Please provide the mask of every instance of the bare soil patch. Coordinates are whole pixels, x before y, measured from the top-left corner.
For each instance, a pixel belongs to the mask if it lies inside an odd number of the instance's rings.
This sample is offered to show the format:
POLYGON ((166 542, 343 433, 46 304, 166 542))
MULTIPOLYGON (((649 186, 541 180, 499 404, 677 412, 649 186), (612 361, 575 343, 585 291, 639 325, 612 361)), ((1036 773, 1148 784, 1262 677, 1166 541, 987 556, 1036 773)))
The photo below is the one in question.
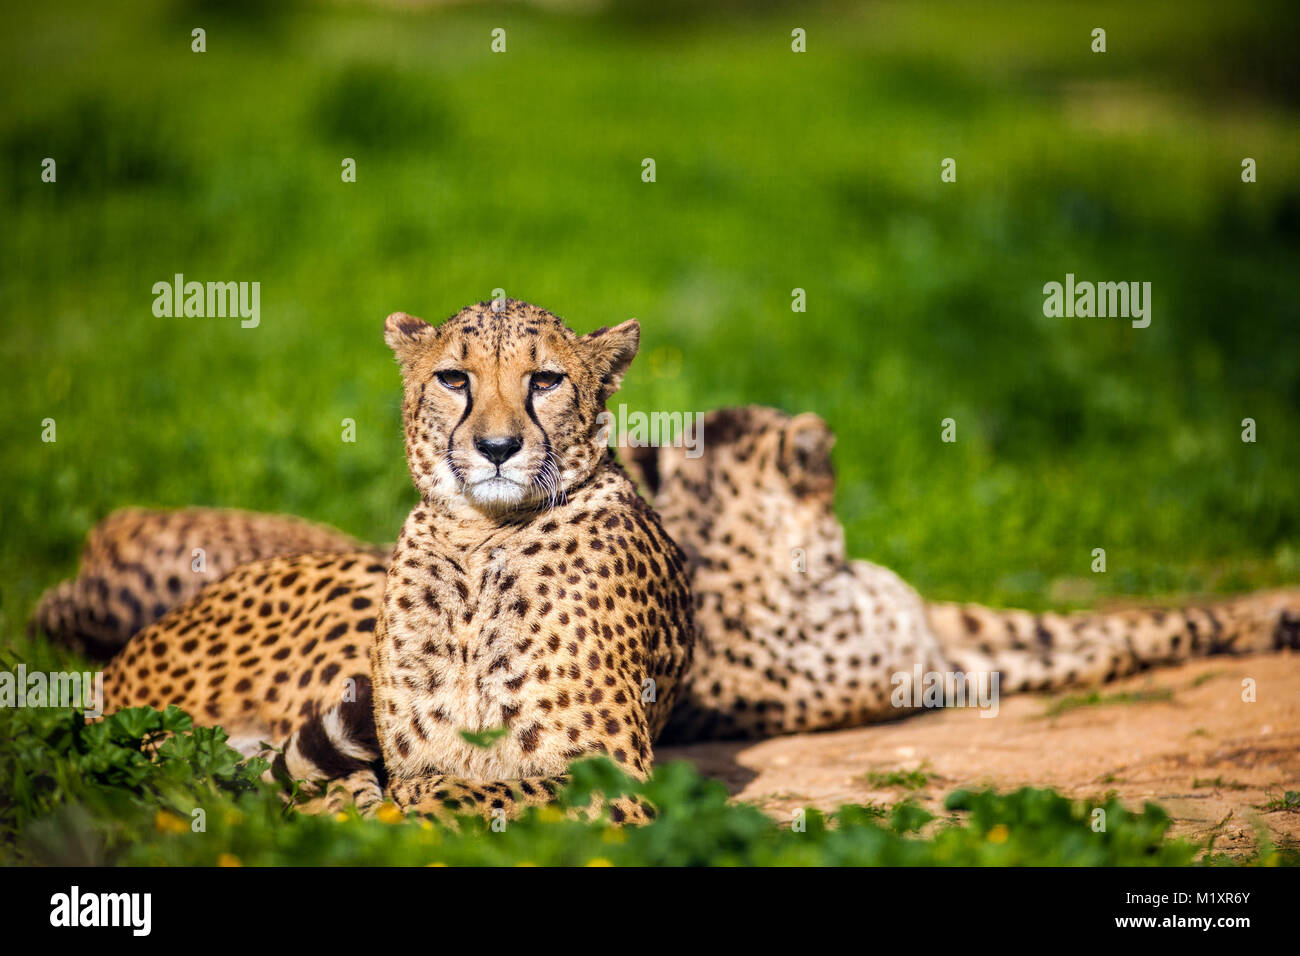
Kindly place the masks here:
POLYGON ((1099 703, 1081 703, 1087 694, 1006 696, 996 717, 984 719, 976 709, 941 710, 890 723, 825 733, 796 735, 757 742, 711 743, 659 749, 656 760, 689 759, 704 773, 725 781, 736 798, 754 803, 775 817, 788 820, 793 809, 812 806, 829 811, 844 803, 895 804, 910 794, 934 811, 949 792, 960 787, 1052 787, 1066 796, 1091 800, 1113 790, 1126 805, 1138 810, 1145 801, 1159 802, 1175 820, 1173 833, 1203 842, 1214 836, 1215 851, 1244 856, 1256 846, 1258 827, 1278 846, 1300 847, 1300 811, 1269 809, 1269 804, 1300 788, 1300 654, 1282 653, 1239 658, 1210 658, 1179 667, 1158 669, 1101 687, 1099 703), (1244 679, 1255 680, 1255 702, 1242 701, 1244 679))

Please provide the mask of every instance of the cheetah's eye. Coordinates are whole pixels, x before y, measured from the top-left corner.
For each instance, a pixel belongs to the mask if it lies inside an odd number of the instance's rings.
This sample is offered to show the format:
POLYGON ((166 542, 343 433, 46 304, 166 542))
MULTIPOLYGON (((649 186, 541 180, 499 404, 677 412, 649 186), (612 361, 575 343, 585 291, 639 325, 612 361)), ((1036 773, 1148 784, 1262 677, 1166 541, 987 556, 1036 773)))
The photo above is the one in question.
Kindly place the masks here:
POLYGON ((558 386, 564 377, 561 373, 541 371, 533 373, 531 377, 531 387, 533 391, 540 392, 548 391, 552 390, 558 386))
POLYGON ((455 391, 460 391, 465 389, 468 384, 468 377, 466 373, 458 370, 446 370, 435 373, 435 377, 441 385, 449 389, 455 391))

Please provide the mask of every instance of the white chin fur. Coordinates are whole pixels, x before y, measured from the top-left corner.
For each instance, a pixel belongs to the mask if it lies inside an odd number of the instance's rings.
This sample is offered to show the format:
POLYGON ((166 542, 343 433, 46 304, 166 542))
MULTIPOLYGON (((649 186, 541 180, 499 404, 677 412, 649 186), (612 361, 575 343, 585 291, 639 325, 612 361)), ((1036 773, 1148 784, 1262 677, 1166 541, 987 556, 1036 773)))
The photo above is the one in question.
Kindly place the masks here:
POLYGON ((527 490, 517 482, 501 477, 495 477, 466 485, 463 492, 466 499, 476 506, 496 509, 517 505, 523 502, 527 490))

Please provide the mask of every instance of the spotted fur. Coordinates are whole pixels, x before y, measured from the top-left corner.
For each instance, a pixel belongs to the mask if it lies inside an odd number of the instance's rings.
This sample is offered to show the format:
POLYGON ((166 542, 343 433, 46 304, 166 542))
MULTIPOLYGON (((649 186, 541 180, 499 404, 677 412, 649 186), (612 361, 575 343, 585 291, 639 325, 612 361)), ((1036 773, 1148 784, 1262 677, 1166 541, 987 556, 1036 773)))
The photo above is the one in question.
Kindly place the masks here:
POLYGON ((842 528, 833 512, 834 475, 830 455, 833 436, 823 421, 812 413, 791 417, 772 409, 748 407, 710 412, 703 421, 704 455, 690 459, 682 448, 627 449, 625 454, 671 533, 687 553, 696 605, 697 644, 692 671, 665 738, 749 737, 850 726, 900 717, 913 708, 896 706, 895 690, 909 689, 914 674, 998 673, 1001 693, 1097 684, 1141 669, 1207 654, 1252 652, 1300 646, 1300 589, 1273 591, 1183 608, 1061 615, 926 602, 896 574, 871 562, 847 560, 842 528))
MULTIPOLYGON (((998 671, 1003 692, 1095 684, 1146 667, 1199 655, 1296 647, 1300 640, 1300 593, 1290 589, 1175 609, 1055 615, 926 602, 892 572, 865 561, 847 560, 841 527, 833 512, 832 435, 820 418, 753 407, 715 411, 704 418, 705 454, 692 460, 679 448, 623 449, 625 461, 653 498, 665 526, 682 546, 695 593, 696 658, 663 736, 677 740, 758 736, 846 726, 893 718, 909 711, 891 702, 894 675, 922 672, 998 671)), ((379 601, 386 573, 399 575, 393 600, 415 614, 407 629, 429 627, 455 636, 455 610, 469 604, 453 582, 477 586, 479 622, 507 621, 512 635, 533 629, 497 594, 505 579, 492 562, 493 543, 518 531, 534 535, 535 556, 565 555, 565 571, 538 575, 549 593, 532 598, 514 581, 533 611, 559 606, 557 586, 580 593, 595 536, 609 519, 571 526, 555 518, 500 529, 457 555, 455 520, 425 505, 415 510, 405 567, 394 571, 358 552, 347 572, 361 575, 321 587, 328 594, 341 585, 379 601), (439 565, 438 611, 427 606, 418 578, 439 565), (428 552, 451 556, 464 572, 426 559, 428 552)), ((358 772, 334 753, 347 748, 355 716, 368 708, 339 700, 337 687, 322 687, 310 703, 295 700, 296 712, 271 705, 251 734, 282 731, 299 718, 313 723, 285 747, 281 770, 301 779, 354 781, 358 772)), ((371 608, 319 601, 316 590, 271 589, 263 597, 282 596, 257 626, 268 631, 289 624, 303 644, 342 625, 359 652, 374 622, 371 608)), ((428 658, 403 643, 404 665, 388 673, 411 691, 403 702, 409 734, 395 721, 392 742, 399 760, 423 753, 430 727, 420 709, 433 701, 420 691, 420 680, 458 678, 470 648, 461 642, 461 667, 453 668, 456 646, 449 641, 428 658)), ((549 800, 559 775, 497 783, 494 793, 447 774, 424 777, 394 783, 406 803, 488 807, 549 800)), ((275 576, 253 567, 225 588, 213 588, 182 610, 162 639, 198 620, 180 645, 198 639, 189 652, 223 639, 231 624, 219 606, 248 599, 226 595, 265 587, 275 576)), ((172 700, 201 716, 229 726, 240 716, 262 713, 264 686, 254 682, 244 698, 227 699, 223 683, 202 685, 199 695, 172 700)), ((515 717, 508 760, 522 771, 544 768, 528 762, 531 720, 515 717)), ((537 711, 554 718, 590 688, 583 676, 580 687, 537 697, 537 711)), ((166 685, 145 675, 145 661, 162 675, 172 650, 137 652, 136 675, 156 689, 166 685)), ((463 766, 488 761, 443 733, 434 747, 451 746, 463 766)), ((530 647, 499 667, 502 683, 514 680, 530 647)), ((355 792, 372 805, 379 791, 371 776, 355 792)), ((642 517, 656 539, 660 529, 649 512, 642 517)), ((286 568, 328 557, 289 558, 286 568)), ((317 646, 312 644, 306 660, 319 667, 317 646)), ((137 702, 168 703, 146 692, 137 702)), ((369 671, 353 670, 359 686, 369 671)), ((581 602, 563 623, 572 626, 581 602)), ((547 666, 548 681, 562 673, 547 666)), ((611 530, 629 532, 620 519, 611 530)), ((494 719, 490 706, 479 723, 494 719)))
POLYGON ((652 742, 664 726, 689 660, 694 636, 683 557, 605 445, 599 415, 637 350, 640 330, 634 321, 578 337, 552 314, 513 300, 498 311, 486 304, 470 308, 436 328, 401 314, 389 318, 386 335, 404 370, 406 456, 421 499, 402 528, 388 573, 373 655, 376 725, 394 798, 420 809, 450 799, 440 793, 458 781, 496 781, 496 800, 505 798, 500 789, 548 792, 576 757, 604 753, 636 778, 649 774, 652 742), (505 736, 491 749, 470 745, 460 732, 504 728, 505 736))
MULTIPOLYGON (((605 754, 637 778, 649 774, 652 742, 664 726, 690 658, 694 632, 683 556, 603 443, 597 417, 636 352, 639 330, 634 322, 578 337, 541 309, 512 301, 500 312, 477 305, 435 328, 401 313, 388 318, 386 336, 402 365, 407 459, 421 499, 406 521, 388 566, 365 551, 284 556, 246 564, 137 634, 105 673, 109 709, 134 704, 177 704, 226 729, 250 752, 264 740, 276 745, 275 777, 321 783, 341 779, 371 807, 378 789, 404 809, 431 813, 507 811, 554 799, 570 762, 586 754, 605 754), (506 735, 489 748, 474 746, 461 733, 502 729, 506 735), (508 456, 485 440, 518 438, 508 456), (536 388, 538 370, 547 373, 549 388, 536 388)), ((646 806, 623 799, 607 808, 614 821, 646 819, 646 806)))
POLYGON ((261 514, 231 509, 193 508, 169 511, 129 508, 114 512, 93 528, 86 540, 77 577, 60 583, 42 595, 28 625, 92 658, 107 659, 123 647, 131 636, 240 564, 272 555, 313 551, 372 550, 368 546, 335 529, 290 516, 261 514))
MULTIPOLYGON (((301 728, 290 754, 299 770, 312 755, 335 777, 371 764, 379 751, 369 714, 371 691, 369 653, 381 604, 386 563, 365 550, 284 555, 246 563, 137 634, 103 671, 107 711, 129 706, 180 706, 201 722, 225 727, 236 747, 247 753, 258 752, 263 741, 283 745, 301 728), (354 762, 334 759, 334 748, 322 745, 327 720, 357 729, 343 736, 360 740, 367 753, 354 762)), ((303 772, 301 778, 323 779, 320 775, 303 772)))

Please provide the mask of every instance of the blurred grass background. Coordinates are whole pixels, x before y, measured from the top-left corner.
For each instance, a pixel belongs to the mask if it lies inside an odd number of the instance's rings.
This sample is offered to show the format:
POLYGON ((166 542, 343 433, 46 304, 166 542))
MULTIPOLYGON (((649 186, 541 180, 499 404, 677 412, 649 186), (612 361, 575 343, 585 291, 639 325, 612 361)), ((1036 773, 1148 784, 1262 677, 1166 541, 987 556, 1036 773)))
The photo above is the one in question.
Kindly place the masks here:
POLYGON ((398 375, 380 335, 383 316, 401 308, 435 321, 499 288, 561 314, 579 331, 637 316, 644 345, 619 400, 633 409, 695 410, 755 402, 821 413, 838 433, 839 505, 852 554, 892 566, 929 596, 1041 607, 1123 596, 1237 590, 1300 580, 1300 350, 1296 278, 1300 255, 1300 36, 1294 4, 722 4, 705 13, 690 4, 451 6, 417 4, 133 2, 10 6, 0 36, 0 324, 0 597, 6 638, 16 635, 39 591, 72 571, 90 525, 118 506, 207 504, 296 512, 375 540, 390 540, 414 499, 401 450, 398 375), (1043 317, 1041 287, 1069 272, 1081 279, 1152 281, 1153 323, 1043 317), (155 319, 151 286, 173 277, 261 282, 261 327, 241 330, 238 319, 155 319), (57 158, 58 184, 39 181, 43 157, 57 158), (492 28, 507 29, 507 54, 488 51, 492 28), (1108 574, 1089 573, 1095 547, 1107 549, 1108 574), (942 158, 957 159, 957 183, 940 183, 942 158), (1244 156, 1258 161, 1258 184, 1241 183, 1244 156), (808 53, 790 52, 792 28, 807 30, 808 53), (1108 53, 1089 51, 1095 26, 1107 29, 1108 53), (340 182, 342 158, 356 158, 357 183, 340 182), (793 288, 807 289, 808 313, 791 313, 793 288), (190 52, 192 28, 207 30, 207 53, 190 52), (1239 440, 1244 417, 1258 422, 1258 443, 1239 440), (939 441, 945 417, 957 420, 957 444, 939 441), (641 182, 642 158, 656 159, 657 183, 641 182), (42 419, 56 419, 58 442, 41 442, 42 419), (343 418, 356 420, 356 443, 341 442, 343 418))

